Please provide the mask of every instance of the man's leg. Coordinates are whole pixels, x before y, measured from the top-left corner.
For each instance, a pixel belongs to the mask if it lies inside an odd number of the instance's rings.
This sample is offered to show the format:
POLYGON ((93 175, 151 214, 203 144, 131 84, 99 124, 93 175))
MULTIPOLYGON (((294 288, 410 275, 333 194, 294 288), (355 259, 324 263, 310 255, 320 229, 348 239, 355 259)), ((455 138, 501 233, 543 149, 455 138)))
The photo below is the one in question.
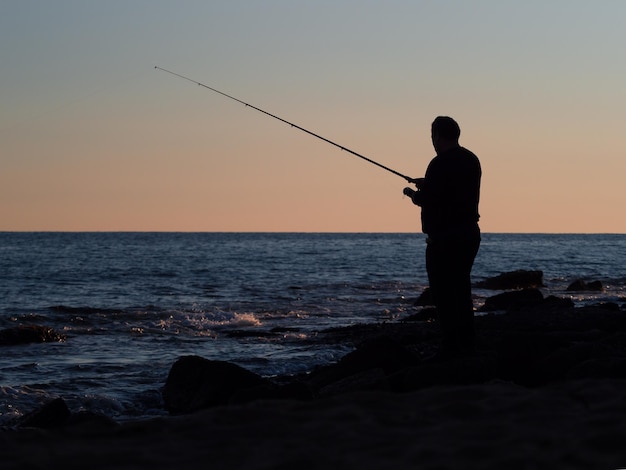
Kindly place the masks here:
POLYGON ((441 347, 443 353, 454 352, 456 344, 454 329, 455 323, 454 314, 456 307, 450 287, 450 278, 451 266, 448 245, 442 241, 430 242, 426 249, 426 264, 430 289, 437 311, 437 318, 439 323, 442 336, 441 347))
POLYGON ((442 347, 449 352, 454 354, 471 352, 474 347, 474 320, 473 303, 471 293, 471 270, 481 239, 479 235, 455 240, 438 241, 427 246, 426 255, 426 263, 430 287, 437 309, 442 336, 442 347))

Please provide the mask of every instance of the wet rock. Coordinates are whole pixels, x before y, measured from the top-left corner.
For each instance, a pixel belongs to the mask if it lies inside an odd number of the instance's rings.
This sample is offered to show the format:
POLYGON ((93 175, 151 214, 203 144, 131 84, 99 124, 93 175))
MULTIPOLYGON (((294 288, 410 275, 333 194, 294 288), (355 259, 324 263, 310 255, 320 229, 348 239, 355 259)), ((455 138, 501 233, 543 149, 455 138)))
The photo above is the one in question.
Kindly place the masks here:
POLYGON ((66 428, 72 428, 75 432, 79 431, 84 434, 90 432, 97 432, 106 429, 117 428, 120 424, 113 419, 103 414, 87 411, 80 411, 76 413, 72 413, 66 424, 66 428))
POLYGON ((544 300, 543 294, 537 289, 531 288, 533 289, 525 289, 521 290, 504 292, 490 297, 486 299, 484 305, 479 309, 482 311, 507 310, 540 303, 544 300))
POLYGON ((570 339, 562 336, 558 333, 527 331, 513 331, 505 333, 501 336, 496 347, 498 359, 498 377, 507 380, 523 385, 532 386, 539 385, 547 381, 546 374, 542 369, 545 358, 561 349, 570 347, 570 339))
POLYGON ((620 307, 617 303, 613 302, 601 302, 593 305, 596 307, 600 309, 614 311, 620 311, 620 307))
POLYGON ((544 287, 543 280, 543 271, 537 270, 517 270, 515 271, 503 273, 497 276, 475 283, 475 287, 493 290, 506 290, 544 287))
POLYGON ((21 325, 14 327, 0 330, 0 346, 10 346, 22 344, 52 342, 65 342, 66 336, 57 332, 51 328, 37 325, 21 325))
POLYGON ((542 303, 538 307, 543 310, 552 309, 565 309, 565 310, 574 308, 575 304, 571 298, 562 298, 551 295, 546 297, 542 303))
POLYGON ((602 281, 594 281, 587 283, 587 290, 592 291, 604 291, 604 288, 601 282, 602 281))
POLYGON ((603 286, 601 281, 593 281, 588 283, 581 279, 578 279, 569 285, 566 290, 569 291, 595 291, 599 292, 604 291, 603 286))
POLYGON ((420 389, 426 387, 443 384, 448 385, 476 384, 486 382, 495 378, 497 373, 497 361, 495 355, 488 353, 462 356, 440 361, 425 361, 412 367, 405 368, 391 375, 388 380, 393 391, 406 392, 420 389))
POLYGON ((180 414, 189 413, 204 408, 228 404, 236 394, 246 389, 252 389, 256 387, 271 387, 272 383, 260 376, 237 365, 228 362, 210 360, 197 356, 185 356, 178 359, 171 368, 163 390, 164 407, 172 414, 180 414))
POLYGON ((403 322, 426 322, 433 321, 437 319, 437 311, 435 307, 429 307, 423 309, 416 313, 408 316, 402 319, 403 322))
POLYGON ((415 354, 391 337, 383 336, 370 339, 363 342, 353 351, 344 356, 338 363, 319 369, 311 374, 311 383, 320 389, 330 384, 369 370, 378 369, 382 370, 386 375, 405 367, 415 364, 418 360, 415 354))
POLYGON ((47 429, 60 427, 66 424, 70 418, 71 413, 65 402, 62 398, 57 398, 47 403, 30 413, 24 416, 18 423, 18 427, 29 427, 47 429))
POLYGON ((339 380, 323 387, 319 392, 320 397, 326 397, 359 391, 387 391, 390 389, 386 373, 381 369, 377 368, 362 371, 339 380))
POLYGON ((543 377, 544 381, 555 380, 561 380, 567 377, 580 365, 592 359, 603 358, 611 355, 609 347, 581 338, 576 338, 578 341, 572 341, 570 345, 559 348, 542 359, 539 365, 538 371, 543 377))
POLYGON ((258 400, 291 400, 306 401, 311 400, 316 397, 314 390, 306 383, 297 379, 285 384, 276 384, 268 380, 262 384, 256 386, 243 388, 235 391, 229 400, 229 404, 236 404, 247 403, 258 400))
POLYGON ((317 336, 332 344, 340 342, 358 346, 336 363, 320 366, 309 372, 295 377, 280 377, 270 381, 235 365, 191 356, 180 359, 173 367, 163 392, 164 400, 171 413, 189 412, 202 407, 261 399, 311 399, 367 390, 405 392, 438 385, 470 384, 501 380, 525 386, 539 386, 573 378, 611 377, 626 378, 626 312, 619 309, 594 306, 575 308, 572 301, 551 296, 544 298, 536 288, 505 292, 512 295, 498 298, 511 300, 505 313, 480 315, 475 318, 477 341, 475 354, 435 360, 423 359, 437 351, 440 337, 437 326, 431 322, 386 322, 325 330, 317 336))
POLYGON ((626 378, 626 358, 622 357, 604 357, 602 358, 593 358, 576 365, 568 373, 568 378, 578 379, 585 378, 605 378, 605 377, 622 379, 626 378))

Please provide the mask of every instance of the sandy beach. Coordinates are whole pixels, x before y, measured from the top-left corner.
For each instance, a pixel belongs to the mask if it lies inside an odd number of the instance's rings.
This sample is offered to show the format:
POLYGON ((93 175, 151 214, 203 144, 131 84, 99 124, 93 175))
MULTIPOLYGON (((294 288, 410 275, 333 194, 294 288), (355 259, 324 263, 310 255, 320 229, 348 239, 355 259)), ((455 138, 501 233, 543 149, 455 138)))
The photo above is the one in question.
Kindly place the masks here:
POLYGON ((248 468, 501 468, 513 469, 548 468, 618 468, 626 465, 626 380, 589 379, 562 383, 534 389, 503 382, 462 386, 437 386, 409 393, 362 392, 308 402, 274 400, 214 408, 189 415, 128 423, 115 426, 78 426, 52 431, 30 429, 2 434, 0 443, 3 469, 43 468, 248 468))

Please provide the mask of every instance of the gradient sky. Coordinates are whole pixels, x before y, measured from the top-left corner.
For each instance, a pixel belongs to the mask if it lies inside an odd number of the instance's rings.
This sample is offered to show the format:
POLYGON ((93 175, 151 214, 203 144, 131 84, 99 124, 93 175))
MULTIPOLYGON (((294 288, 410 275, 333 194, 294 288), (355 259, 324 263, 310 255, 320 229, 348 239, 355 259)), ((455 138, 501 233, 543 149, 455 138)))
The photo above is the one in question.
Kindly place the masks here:
POLYGON ((419 209, 401 194, 406 183, 399 177, 218 94, 153 68, 157 65, 219 89, 324 136, 411 177, 422 176, 433 154, 429 126, 436 115, 451 115, 461 124, 461 143, 479 155, 483 168, 481 227, 484 232, 529 232, 626 233, 626 2, 621 0, 430 1, 282 0, 166 1, 156 0, 0 0, 0 231, 212 231, 419 232, 419 209))

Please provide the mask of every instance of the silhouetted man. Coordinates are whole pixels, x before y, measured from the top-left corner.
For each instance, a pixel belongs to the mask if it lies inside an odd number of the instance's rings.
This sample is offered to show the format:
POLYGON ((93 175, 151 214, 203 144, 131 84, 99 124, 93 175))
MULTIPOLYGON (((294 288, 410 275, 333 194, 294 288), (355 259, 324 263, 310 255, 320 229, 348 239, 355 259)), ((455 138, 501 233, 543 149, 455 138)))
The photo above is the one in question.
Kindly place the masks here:
POLYGON ((474 349, 474 317, 470 275, 472 266, 480 244, 479 214, 478 209, 482 169, 476 154, 459 145, 460 128, 456 121, 449 117, 439 116, 432 123, 431 136, 436 155, 428 166, 424 177, 414 180, 418 190, 406 187, 403 194, 411 197, 414 204, 421 206, 422 231, 427 235, 426 264, 431 293, 436 306, 442 334, 442 347, 437 357, 444 358, 473 353, 474 349))

